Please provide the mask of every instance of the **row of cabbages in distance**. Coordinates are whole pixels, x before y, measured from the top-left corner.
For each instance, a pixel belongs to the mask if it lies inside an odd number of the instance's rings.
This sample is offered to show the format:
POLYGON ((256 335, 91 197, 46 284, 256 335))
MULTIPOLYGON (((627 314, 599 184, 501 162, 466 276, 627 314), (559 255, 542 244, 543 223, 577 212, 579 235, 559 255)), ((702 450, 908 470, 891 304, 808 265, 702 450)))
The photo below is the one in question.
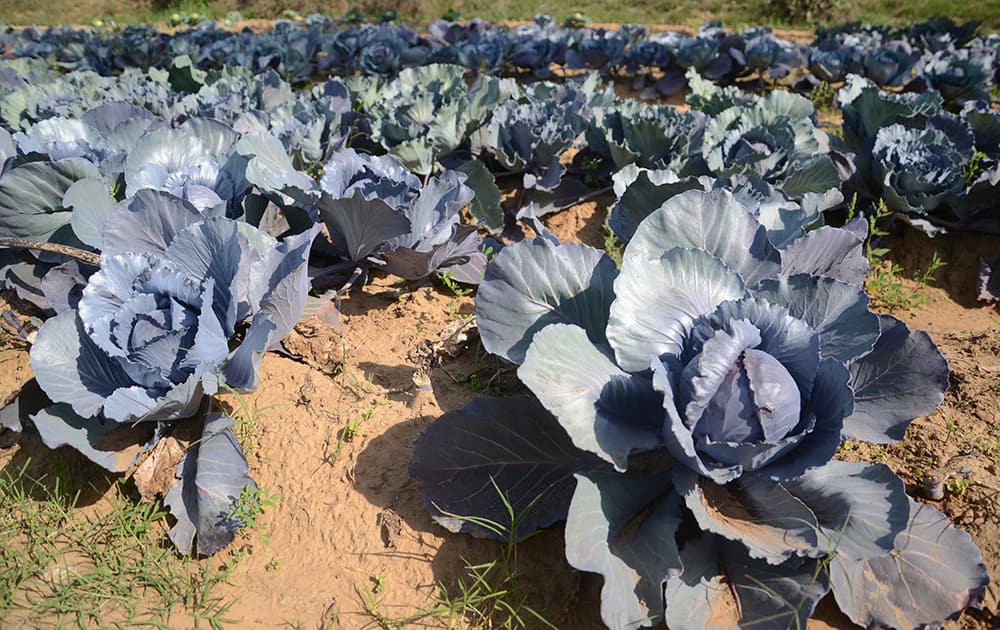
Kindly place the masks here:
POLYGON ((17 57, 38 59, 64 70, 91 70, 107 76, 131 69, 168 68, 174 58, 184 56, 202 71, 241 66, 254 74, 272 68, 288 81, 299 84, 328 78, 330 74, 377 74, 393 76, 404 68, 446 62, 489 74, 525 74, 552 79, 557 71, 593 70, 608 76, 633 75, 636 88, 670 95, 685 87, 685 71, 693 70, 723 85, 751 77, 785 78, 795 67, 807 70, 796 83, 803 90, 822 82, 838 83, 851 74, 863 75, 879 85, 921 90, 932 87, 941 91, 949 102, 983 99, 996 78, 998 38, 994 35, 976 37, 978 22, 957 24, 947 18, 934 18, 902 28, 851 24, 818 29, 812 45, 793 44, 758 26, 731 33, 718 23, 707 23, 692 36, 678 32, 650 33, 648 28, 628 24, 616 30, 559 27, 549 16, 539 16, 534 24, 511 28, 474 19, 464 23, 437 21, 430 24, 426 33, 395 25, 365 25, 340 28, 329 17, 313 16, 301 24, 278 20, 272 32, 232 31, 208 23, 168 35, 148 26, 130 26, 120 30, 64 28, 10 30, 0 35, 0 50, 7 48, 17 57))

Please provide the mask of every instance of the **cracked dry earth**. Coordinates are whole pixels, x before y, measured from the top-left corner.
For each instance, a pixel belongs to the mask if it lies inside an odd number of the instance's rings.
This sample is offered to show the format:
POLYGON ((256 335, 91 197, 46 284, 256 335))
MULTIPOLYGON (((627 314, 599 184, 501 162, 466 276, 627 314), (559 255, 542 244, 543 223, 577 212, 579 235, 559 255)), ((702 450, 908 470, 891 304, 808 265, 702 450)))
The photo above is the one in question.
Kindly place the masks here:
MULTIPOLYGON (((255 480, 280 498, 260 523, 270 535, 266 541, 255 535, 239 538, 233 547, 245 554, 220 595, 240 598, 226 617, 239 621, 234 627, 379 628, 364 600, 375 602, 380 613, 396 620, 433 605, 441 584, 453 590, 466 564, 493 560, 501 550, 496 543, 450 534, 432 522, 406 470, 415 436, 435 418, 485 392, 496 396, 521 390, 512 369, 481 351, 473 330, 463 325, 474 301, 435 283, 414 286, 390 277, 380 277, 345 300, 339 329, 313 320, 302 322, 286 341, 288 349, 302 360, 271 354, 263 359, 259 391, 226 401, 234 408, 252 411, 239 430, 255 480), (413 379, 418 365, 432 357, 441 364, 431 372, 430 385, 413 379)), ((841 450, 841 458, 885 462, 905 480, 912 495, 921 497, 923 476, 935 475, 945 484, 944 497, 935 504, 975 538, 994 577, 1000 572, 1000 311, 974 302, 976 264, 1000 247, 1000 239, 966 235, 942 235, 933 241, 909 232, 887 244, 908 275, 925 268, 936 250, 948 264, 926 292, 931 301, 912 310, 893 312, 910 326, 928 330, 951 365, 951 385, 943 406, 929 417, 916 420, 901 443, 883 448, 860 444, 841 450)), ((534 607, 559 628, 598 628, 600 579, 574 571, 563 559, 561 530, 554 528, 517 547, 517 566, 534 607)), ((601 226, 611 199, 601 198, 547 219, 548 226, 562 239, 601 245, 601 226)), ((0 466, 20 466, 30 456, 34 467, 44 467, 71 454, 48 451, 29 435, 20 444, 0 451, 0 466)), ((26 351, 15 348, 0 354, 0 399, 12 394, 30 375, 26 351)), ((984 611, 965 616, 951 628, 998 628, 998 588, 992 587, 984 611)), ((828 600, 809 628, 852 628, 828 600)), ((413 626, 449 627, 447 618, 425 620, 413 626)))

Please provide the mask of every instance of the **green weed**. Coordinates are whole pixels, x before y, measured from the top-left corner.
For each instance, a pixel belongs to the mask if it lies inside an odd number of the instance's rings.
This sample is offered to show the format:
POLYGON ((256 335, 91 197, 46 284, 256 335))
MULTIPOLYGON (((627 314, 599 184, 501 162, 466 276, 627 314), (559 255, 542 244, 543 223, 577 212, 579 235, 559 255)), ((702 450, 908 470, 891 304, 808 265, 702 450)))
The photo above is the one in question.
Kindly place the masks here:
POLYGON ((811 91, 809 97, 814 106, 817 111, 827 111, 835 109, 834 101, 835 91, 828 82, 824 81, 814 87, 811 91))
POLYGON ((927 270, 914 272, 913 277, 907 280, 901 266, 885 258, 890 252, 889 248, 873 246, 878 237, 886 236, 890 233, 882 227, 883 220, 892 216, 892 211, 886 207, 885 202, 880 202, 875 211, 868 216, 869 231, 865 246, 865 252, 871 270, 866 285, 867 291, 875 304, 891 310, 915 308, 931 301, 925 290, 934 280, 935 273, 947 265, 935 251, 927 270))
POLYGON ((900 266, 890 261, 885 262, 874 269, 867 282, 867 288, 868 292, 875 302, 891 310, 915 308, 929 302, 931 298, 927 294, 925 290, 933 281, 935 273, 946 265, 935 252, 927 270, 915 272, 911 279, 913 284, 909 285, 903 281, 904 275, 900 266))
POLYGON ((337 443, 333 452, 324 455, 324 461, 331 464, 339 460, 345 444, 354 440, 359 432, 361 425, 373 418, 377 409, 377 405, 374 405, 359 417, 352 418, 338 433, 337 443))
POLYGON ((248 457, 262 450, 260 420, 263 413, 276 407, 276 405, 261 406, 259 400, 261 393, 251 397, 232 388, 220 379, 220 383, 224 391, 230 395, 235 403, 235 408, 231 411, 220 406, 219 411, 226 413, 230 413, 235 421, 233 431, 248 457))
MULTIPOLYGON (((606 221, 602 228, 603 232, 603 241, 602 248, 614 261, 617 267, 621 268, 623 257, 624 246, 615 234, 606 221)), ((610 219, 610 209, 607 217, 610 219)))
POLYGON ((970 485, 969 480, 963 477, 953 477, 947 481, 946 486, 947 491, 957 497, 964 497, 968 492, 970 485))
POLYGON ((450 272, 446 270, 435 272, 435 276, 441 281, 443 285, 447 288, 457 297, 466 297, 471 295, 474 291, 473 287, 465 287, 458 283, 450 272))
POLYGON ((279 493, 272 492, 265 487, 254 484, 247 484, 242 490, 240 495, 227 515, 227 519, 234 520, 242 523, 241 534, 245 537, 250 532, 254 532, 262 544, 269 544, 270 534, 268 527, 263 524, 260 519, 268 510, 275 509, 281 497, 279 493))
POLYGON ((988 155, 980 151, 976 151, 968 163, 962 169, 967 187, 971 186, 987 169, 990 159, 988 155))

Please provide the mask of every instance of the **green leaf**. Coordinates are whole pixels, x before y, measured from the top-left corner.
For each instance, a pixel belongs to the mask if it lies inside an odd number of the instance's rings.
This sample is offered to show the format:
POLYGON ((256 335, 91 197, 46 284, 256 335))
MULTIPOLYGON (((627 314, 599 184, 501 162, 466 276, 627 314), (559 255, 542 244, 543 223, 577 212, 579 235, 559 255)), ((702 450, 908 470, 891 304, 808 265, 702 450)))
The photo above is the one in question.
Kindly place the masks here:
POLYGON ((457 170, 469 176, 465 184, 474 190, 475 194, 470 206, 470 211, 473 217, 490 231, 499 231, 503 226, 503 213, 501 205, 501 194, 493 176, 484 164, 479 160, 474 158, 462 164, 457 170))

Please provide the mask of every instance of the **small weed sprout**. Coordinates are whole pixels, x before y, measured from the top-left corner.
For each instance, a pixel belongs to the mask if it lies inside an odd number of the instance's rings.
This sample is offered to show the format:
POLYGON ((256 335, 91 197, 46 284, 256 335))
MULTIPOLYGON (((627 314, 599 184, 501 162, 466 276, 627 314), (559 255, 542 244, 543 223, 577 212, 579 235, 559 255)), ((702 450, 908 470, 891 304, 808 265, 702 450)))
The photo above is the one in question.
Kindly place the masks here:
POLYGON ((869 233, 865 245, 865 252, 871 271, 867 283, 867 289, 874 302, 881 304, 890 310, 904 310, 913 309, 931 301, 925 290, 934 280, 935 273, 947 265, 935 251, 926 271, 916 271, 911 279, 915 286, 907 286, 903 279, 903 270, 898 264, 885 259, 890 250, 885 247, 875 247, 875 238, 886 236, 890 233, 881 227, 881 222, 892 215, 892 211, 887 208, 884 202, 880 202, 874 213, 868 215, 869 233))
MULTIPOLYGON (((480 629, 507 628, 513 629, 544 628, 555 630, 555 626, 540 613, 528 605, 528 598, 521 587, 517 566, 518 525, 544 495, 539 493, 519 514, 495 481, 491 480, 504 506, 509 520, 506 524, 483 518, 462 516, 440 511, 447 516, 468 521, 488 530, 501 540, 502 548, 499 556, 488 562, 477 564, 465 561, 466 576, 458 580, 456 588, 451 590, 443 583, 438 583, 439 597, 432 605, 404 618, 398 619, 391 618, 381 611, 381 604, 368 589, 357 589, 368 614, 383 628, 406 628, 428 619, 440 619, 445 621, 448 627, 467 627, 480 629)), ((376 575, 376 589, 379 582, 376 575)))
POLYGON ((339 460, 343 450, 345 443, 353 441, 358 434, 362 424, 367 422, 373 418, 377 409, 377 405, 374 405, 359 417, 353 418, 342 428, 338 434, 337 443, 333 452, 325 455, 324 460, 331 464, 339 460))
POLYGON ((810 93, 809 98, 816 110, 823 111, 835 109, 834 101, 835 91, 829 82, 823 81, 814 87, 810 93))
MULTIPOLYGON (((220 385, 225 392, 231 396, 235 403, 235 408, 232 413, 235 424, 233 431, 244 450, 246 456, 249 457, 261 450, 261 434, 262 430, 260 422, 263 413, 274 408, 275 405, 261 406, 259 400, 261 393, 251 397, 230 387, 220 379, 220 385)), ((228 415, 229 412, 215 401, 219 411, 228 415)))
POLYGON ((953 495, 960 498, 965 496, 969 490, 970 484, 969 480, 964 477, 959 476, 951 478, 947 481, 946 486, 947 491, 953 495))
POLYGON ((262 544, 267 545, 270 541, 270 533, 265 525, 259 520, 268 510, 276 508, 280 497, 280 493, 272 492, 264 487, 253 484, 247 484, 243 489, 240 495, 234 502, 231 510, 227 515, 227 519, 240 523, 244 532, 255 532, 262 544))
POLYGON ((981 151, 975 151, 968 164, 965 165, 962 170, 967 188, 973 184, 987 169, 990 162, 989 156, 981 151))
POLYGON ((466 297, 471 295, 474 290, 472 287, 464 287, 458 283, 450 272, 446 270, 435 272, 435 276, 441 281, 443 285, 447 288, 457 297, 466 297))
POLYGON ((592 188, 596 188, 601 184, 597 173, 601 165, 602 159, 597 156, 588 156, 581 160, 580 168, 583 172, 583 180, 584 184, 592 188))
MULTIPOLYGON (((615 263, 617 268, 621 268, 623 257, 624 246, 615 234, 606 221, 603 227, 603 242, 602 247, 615 263)), ((609 209, 608 219, 611 213, 609 209)))

